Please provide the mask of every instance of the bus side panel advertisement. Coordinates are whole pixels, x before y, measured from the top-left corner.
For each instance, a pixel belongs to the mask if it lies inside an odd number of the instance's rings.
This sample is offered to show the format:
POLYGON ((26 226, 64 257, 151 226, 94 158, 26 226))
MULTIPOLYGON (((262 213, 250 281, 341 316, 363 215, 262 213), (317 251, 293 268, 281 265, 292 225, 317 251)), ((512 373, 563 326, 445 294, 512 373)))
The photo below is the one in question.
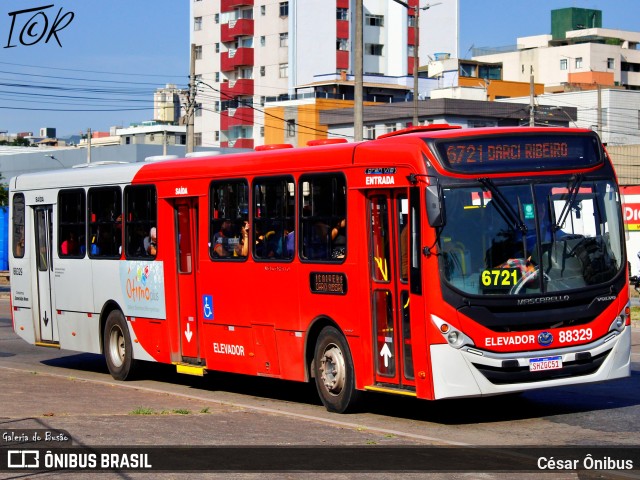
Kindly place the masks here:
POLYGON ((163 280, 164 276, 163 261, 122 261, 120 265, 120 284, 124 301, 125 310, 127 315, 151 318, 166 318, 165 297, 163 280))

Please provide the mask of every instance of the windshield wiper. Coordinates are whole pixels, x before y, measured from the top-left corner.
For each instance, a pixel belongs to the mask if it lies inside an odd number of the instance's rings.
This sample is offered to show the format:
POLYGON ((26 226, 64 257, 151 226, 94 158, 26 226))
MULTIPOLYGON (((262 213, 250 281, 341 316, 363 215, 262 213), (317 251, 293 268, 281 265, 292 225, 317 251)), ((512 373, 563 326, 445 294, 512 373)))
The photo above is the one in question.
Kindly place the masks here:
POLYGON ((496 186, 491 179, 484 177, 486 178, 478 178, 478 180, 483 186, 487 190, 491 192, 493 201, 495 201, 503 217, 507 223, 511 223, 513 228, 518 229, 523 233, 527 233, 527 227, 500 190, 496 186))
POLYGON ((571 184, 568 188, 568 197, 564 205, 557 222, 553 225, 554 231, 560 230, 564 224, 568 215, 573 207, 576 198, 580 187, 584 179, 584 174, 577 174, 573 179, 571 184))

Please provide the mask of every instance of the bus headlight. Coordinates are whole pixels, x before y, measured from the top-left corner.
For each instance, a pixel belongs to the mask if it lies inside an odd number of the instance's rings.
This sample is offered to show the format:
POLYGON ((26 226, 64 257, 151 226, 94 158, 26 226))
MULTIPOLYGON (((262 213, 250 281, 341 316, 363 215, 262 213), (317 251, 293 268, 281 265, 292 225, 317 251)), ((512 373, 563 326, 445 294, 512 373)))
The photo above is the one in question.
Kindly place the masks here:
POLYGON ((459 349, 465 346, 474 346, 474 341, 461 331, 457 329, 435 315, 431 315, 432 322, 434 323, 449 345, 454 348, 459 349))
POLYGON ((631 316, 630 303, 628 303, 622 311, 618 315, 614 320, 610 326, 609 331, 623 331, 626 326, 630 326, 631 322, 631 316))

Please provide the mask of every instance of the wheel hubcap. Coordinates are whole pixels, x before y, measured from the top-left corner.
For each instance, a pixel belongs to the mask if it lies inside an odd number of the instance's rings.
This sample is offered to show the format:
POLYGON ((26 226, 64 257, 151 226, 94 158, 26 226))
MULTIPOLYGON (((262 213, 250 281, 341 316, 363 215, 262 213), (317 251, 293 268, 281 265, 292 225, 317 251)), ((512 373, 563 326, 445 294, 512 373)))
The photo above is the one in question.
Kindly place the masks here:
POLYGON ((110 357, 114 366, 119 367, 123 365, 125 358, 125 339, 122 330, 118 327, 113 327, 110 334, 110 357))
POLYGON ((330 394, 337 395, 344 389, 346 379, 345 376, 345 366, 343 354, 338 346, 334 344, 327 345, 320 362, 320 370, 322 382, 330 394))

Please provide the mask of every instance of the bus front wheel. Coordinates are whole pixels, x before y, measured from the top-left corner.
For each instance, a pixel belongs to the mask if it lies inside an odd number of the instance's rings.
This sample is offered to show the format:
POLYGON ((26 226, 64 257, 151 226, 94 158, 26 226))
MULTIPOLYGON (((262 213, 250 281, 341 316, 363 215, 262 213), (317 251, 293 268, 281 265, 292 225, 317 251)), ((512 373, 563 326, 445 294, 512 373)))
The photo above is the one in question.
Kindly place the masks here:
POLYGON ((316 343, 314 359, 315 380, 317 389, 322 402, 329 412, 343 413, 353 408, 358 402, 361 393, 355 390, 355 376, 353 363, 346 340, 342 334, 334 327, 325 327, 321 332, 316 343))
POLYGON ((133 357, 133 351, 128 328, 123 314, 118 310, 114 310, 108 315, 105 327, 103 341, 104 353, 109 371, 113 378, 117 380, 125 380, 132 376, 136 363, 133 357))

